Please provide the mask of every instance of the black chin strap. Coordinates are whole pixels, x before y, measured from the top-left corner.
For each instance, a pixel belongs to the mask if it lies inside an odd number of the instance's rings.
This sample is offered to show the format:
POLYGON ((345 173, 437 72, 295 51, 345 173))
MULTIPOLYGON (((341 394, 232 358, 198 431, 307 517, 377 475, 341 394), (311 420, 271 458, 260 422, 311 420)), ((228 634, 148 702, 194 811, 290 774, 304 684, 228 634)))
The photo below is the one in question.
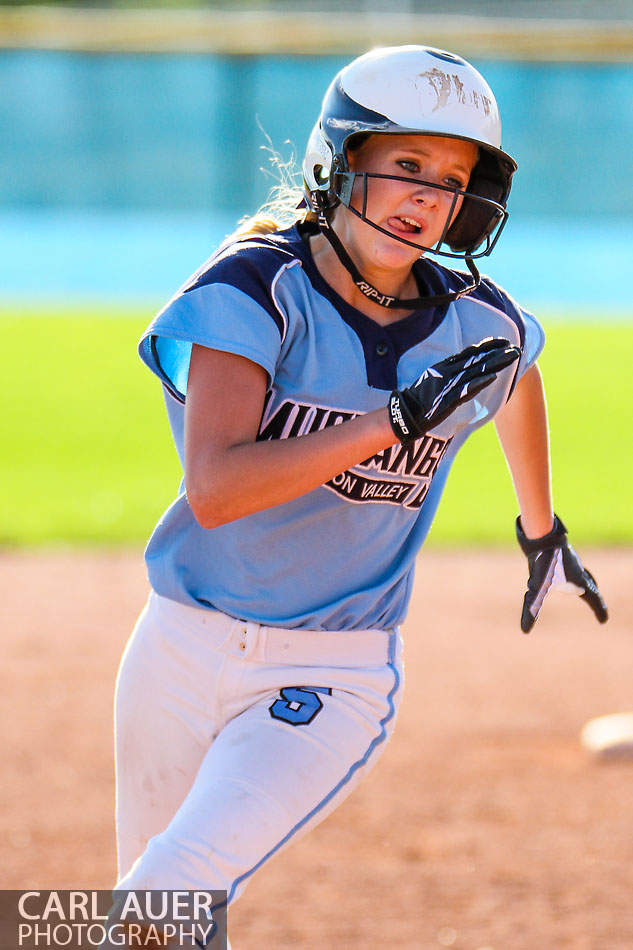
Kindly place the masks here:
POLYGON ((413 310, 444 306, 472 292, 480 284, 481 278, 473 259, 466 256, 465 261, 474 281, 461 290, 450 293, 405 299, 389 296, 380 292, 363 277, 335 232, 326 219, 325 215, 322 211, 319 215, 319 228, 331 245, 341 263, 351 275, 355 285, 367 298, 384 307, 392 309, 408 309, 413 310))

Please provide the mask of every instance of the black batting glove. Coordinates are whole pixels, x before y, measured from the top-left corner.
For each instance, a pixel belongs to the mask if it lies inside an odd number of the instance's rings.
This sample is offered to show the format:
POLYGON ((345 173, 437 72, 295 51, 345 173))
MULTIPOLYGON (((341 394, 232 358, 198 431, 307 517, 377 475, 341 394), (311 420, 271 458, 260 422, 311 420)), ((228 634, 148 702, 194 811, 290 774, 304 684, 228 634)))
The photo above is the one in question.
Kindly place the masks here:
POLYGON ((608 619, 608 611, 604 600, 591 573, 583 567, 577 554, 568 544, 566 527, 555 514, 553 528, 548 534, 536 539, 528 539, 522 529, 520 518, 516 520, 517 539, 528 560, 529 570, 529 578, 524 600, 521 621, 521 628, 524 633, 529 633, 538 617, 546 596, 555 586, 572 585, 593 611, 598 621, 604 624, 608 619))
POLYGON ((497 374, 520 357, 520 349, 505 339, 487 338, 433 365, 422 374, 415 384, 401 391, 395 390, 390 394, 389 413, 392 429, 401 442, 406 443, 419 437, 442 422, 459 406, 472 398, 496 379, 497 374))

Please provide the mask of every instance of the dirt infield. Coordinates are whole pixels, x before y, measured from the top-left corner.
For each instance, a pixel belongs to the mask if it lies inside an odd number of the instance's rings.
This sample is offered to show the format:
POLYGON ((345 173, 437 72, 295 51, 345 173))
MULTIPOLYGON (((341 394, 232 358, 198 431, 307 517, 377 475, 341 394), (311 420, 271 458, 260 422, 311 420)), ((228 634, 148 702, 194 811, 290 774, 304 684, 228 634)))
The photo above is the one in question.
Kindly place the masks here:
MULTIPOLYGON (((588 717, 633 709, 633 550, 582 552, 600 582, 611 611, 611 622, 600 628, 580 601, 561 595, 551 598, 533 634, 522 636, 517 623, 526 568, 518 552, 425 554, 421 560, 410 615, 405 627, 407 686, 396 734, 375 771, 331 818, 260 871, 232 912, 230 929, 235 950, 292 950, 390 948, 406 950, 630 950, 633 946, 633 761, 594 762, 579 746, 579 732, 588 717)), ((119 657, 147 591, 140 553, 105 554, 0 554, 0 584, 3 643, 2 716, 3 776, 0 791, 2 850, 0 885, 4 888, 110 888, 115 874, 111 716, 112 689, 119 657)))

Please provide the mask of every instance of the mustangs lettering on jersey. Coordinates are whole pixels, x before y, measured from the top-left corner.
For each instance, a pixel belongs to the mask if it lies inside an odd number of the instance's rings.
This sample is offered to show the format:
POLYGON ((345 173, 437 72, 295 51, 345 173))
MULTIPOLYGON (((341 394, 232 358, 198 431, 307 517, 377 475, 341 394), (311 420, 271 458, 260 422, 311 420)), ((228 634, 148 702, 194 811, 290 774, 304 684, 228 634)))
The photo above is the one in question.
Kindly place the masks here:
MULTIPOLYGON (((328 481, 324 487, 353 503, 386 503, 418 510, 426 496, 437 468, 449 445, 451 440, 426 435, 406 445, 397 444, 382 451, 328 481)), ((324 429, 356 417, 359 413, 308 403, 301 403, 287 399, 272 409, 272 393, 269 393, 257 441, 292 438, 324 429)))

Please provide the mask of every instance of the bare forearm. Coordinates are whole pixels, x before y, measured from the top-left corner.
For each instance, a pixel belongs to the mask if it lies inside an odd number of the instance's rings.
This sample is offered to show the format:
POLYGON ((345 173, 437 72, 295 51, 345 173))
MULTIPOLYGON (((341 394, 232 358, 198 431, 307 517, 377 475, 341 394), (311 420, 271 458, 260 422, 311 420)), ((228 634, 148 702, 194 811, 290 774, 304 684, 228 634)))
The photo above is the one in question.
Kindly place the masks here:
POLYGON ((338 425, 295 438, 238 444, 225 449, 219 455, 210 448, 207 453, 199 449, 195 472, 187 473, 187 495, 196 517, 204 527, 210 528, 289 501, 318 487, 339 473, 395 443, 386 408, 362 415, 338 425))
POLYGON ((533 366, 523 377, 511 399, 495 419, 496 428, 511 475, 521 514, 521 521, 525 534, 529 537, 539 537, 549 532, 553 524, 547 412, 541 376, 537 366, 533 366))

